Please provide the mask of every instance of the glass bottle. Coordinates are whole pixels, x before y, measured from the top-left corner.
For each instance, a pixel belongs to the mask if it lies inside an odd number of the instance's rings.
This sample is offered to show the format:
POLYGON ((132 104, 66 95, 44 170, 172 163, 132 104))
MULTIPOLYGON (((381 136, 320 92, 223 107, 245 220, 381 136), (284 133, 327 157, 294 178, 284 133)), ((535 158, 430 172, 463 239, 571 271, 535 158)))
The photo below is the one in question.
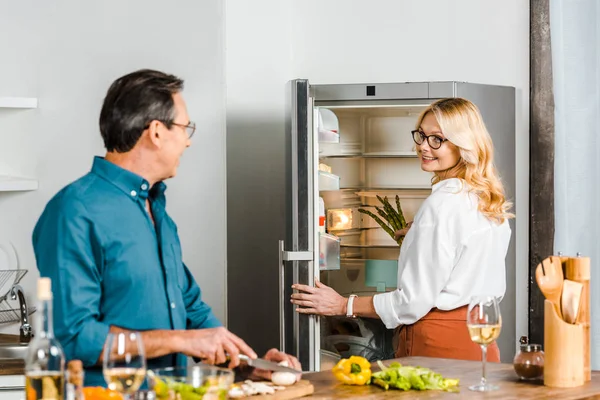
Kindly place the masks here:
POLYGON ((66 387, 67 391, 67 395, 66 396, 67 400, 84 400, 83 388, 85 372, 84 371, 82 362, 79 360, 72 360, 67 363, 67 383, 66 387))
POLYGON ((40 278, 37 285, 38 303, 38 310, 36 314, 35 335, 29 346, 25 366, 26 388, 26 399, 31 400, 64 400, 64 378, 65 358, 63 350, 60 344, 54 336, 53 327, 52 302, 51 280, 47 278, 40 278))
POLYGON ((540 344, 529 344, 527 336, 522 336, 520 339, 520 351, 514 356, 513 364, 516 374, 523 380, 534 380, 543 378, 544 368, 544 354, 540 344))

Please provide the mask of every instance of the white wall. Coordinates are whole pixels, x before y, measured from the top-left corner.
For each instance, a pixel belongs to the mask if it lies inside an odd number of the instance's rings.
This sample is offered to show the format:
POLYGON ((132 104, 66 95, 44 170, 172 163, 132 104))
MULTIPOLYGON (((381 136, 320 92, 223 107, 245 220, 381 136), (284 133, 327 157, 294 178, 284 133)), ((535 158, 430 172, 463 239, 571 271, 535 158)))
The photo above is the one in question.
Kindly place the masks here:
MULTIPOLYGON (((218 317, 225 317, 225 175, 223 6, 219 0, 201 1, 188 0, 169 3, 143 0, 89 2, 63 0, 55 2, 21 2, 3 1, 0 16, 0 96, 38 96, 40 109, 28 111, 0 111, 0 175, 10 172, 39 178, 40 188, 36 191, 12 194, 0 193, 0 236, 6 236, 15 243, 23 267, 30 270, 24 281, 25 290, 33 295, 37 273, 30 239, 33 227, 46 202, 63 186, 90 170, 93 155, 105 154, 98 128, 98 118, 102 100, 111 82, 119 76, 140 68, 153 68, 176 74, 186 80, 185 96, 191 118, 197 122, 197 132, 183 157, 178 176, 168 183, 168 210, 178 224, 185 260, 202 287, 205 300, 213 306, 218 317)), ((0 327, 4 331, 18 332, 15 326, 0 327)))
POLYGON ((328 0, 287 0, 283 1, 257 0, 245 9, 243 18, 232 18, 230 10, 239 10, 244 2, 240 0, 227 0, 227 32, 228 136, 232 109, 239 116, 239 105, 258 111, 259 115, 242 114, 242 122, 236 115, 236 124, 250 124, 266 115, 273 124, 282 124, 283 113, 277 105, 284 88, 282 78, 308 78, 313 83, 346 83, 424 81, 463 81, 514 86, 517 90, 517 182, 516 199, 517 229, 521 235, 517 238, 517 306, 516 337, 527 334, 528 229, 529 79, 529 2, 522 0, 510 0, 499 2, 472 0, 449 1, 445 0, 328 0), (280 70, 270 73, 273 63, 281 68, 282 51, 291 54, 291 71, 280 70), (290 43, 286 46, 288 24, 282 27, 281 20, 286 21, 292 28, 290 43), (277 46, 272 46, 271 40, 260 40, 262 36, 277 39, 277 46))
POLYGON ((228 308, 229 328, 249 342, 258 352, 262 352, 278 343, 279 332, 272 328, 279 312, 278 303, 266 292, 277 290, 277 280, 277 242, 284 237, 283 224, 285 187, 284 172, 280 167, 284 162, 285 135, 284 114, 285 86, 291 75, 291 41, 290 2, 286 0, 262 0, 258 2, 245 0, 226 0, 226 9, 227 158, 228 308), (261 266, 273 267, 272 274, 260 275, 261 266), (262 237, 260 245, 247 238, 262 237), (252 312, 252 323, 247 323, 247 312, 252 312), (270 157, 263 157, 266 148, 270 152, 270 157))

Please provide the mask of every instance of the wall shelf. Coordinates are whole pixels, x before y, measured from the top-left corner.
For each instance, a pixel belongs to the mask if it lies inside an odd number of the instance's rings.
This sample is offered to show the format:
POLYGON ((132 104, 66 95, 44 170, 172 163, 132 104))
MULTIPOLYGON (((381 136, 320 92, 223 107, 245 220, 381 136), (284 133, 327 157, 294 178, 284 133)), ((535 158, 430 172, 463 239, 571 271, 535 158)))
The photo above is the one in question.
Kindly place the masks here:
POLYGON ((0 108, 13 108, 32 109, 37 108, 38 104, 38 98, 20 97, 0 97, 0 108))
POLYGON ((0 192, 17 191, 32 191, 38 189, 38 181, 34 179, 16 177, 12 176, 0 175, 0 192))

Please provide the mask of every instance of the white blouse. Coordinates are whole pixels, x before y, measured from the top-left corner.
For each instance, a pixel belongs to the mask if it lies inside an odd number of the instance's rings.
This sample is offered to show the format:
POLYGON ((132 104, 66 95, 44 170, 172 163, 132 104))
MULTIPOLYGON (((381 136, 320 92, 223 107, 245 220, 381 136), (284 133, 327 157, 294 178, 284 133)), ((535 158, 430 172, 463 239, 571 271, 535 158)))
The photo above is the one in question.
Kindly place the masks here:
POLYGON ((398 269, 398 290, 374 296, 374 307, 386 327, 391 329, 401 325, 413 324, 424 316, 433 308, 452 310, 468 304, 472 296, 479 295, 503 296, 505 292, 505 259, 511 234, 507 219, 501 225, 491 221, 478 210, 478 197, 469 192, 465 181, 457 178, 440 181, 432 187, 432 193, 424 202, 415 216, 414 221, 401 246, 398 269))

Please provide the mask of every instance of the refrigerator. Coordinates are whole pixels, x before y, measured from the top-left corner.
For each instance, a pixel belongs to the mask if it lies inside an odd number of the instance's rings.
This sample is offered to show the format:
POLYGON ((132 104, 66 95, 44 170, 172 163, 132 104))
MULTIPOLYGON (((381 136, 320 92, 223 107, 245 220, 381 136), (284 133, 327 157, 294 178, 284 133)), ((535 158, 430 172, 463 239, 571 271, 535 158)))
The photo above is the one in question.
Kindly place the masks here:
MULTIPOLYGON (((421 171, 411 134, 419 114, 427 105, 440 98, 463 97, 478 105, 494 143, 496 164, 505 187, 507 198, 515 202, 515 88, 462 82, 421 82, 354 84, 311 84, 305 79, 296 79, 287 84, 285 127, 260 123, 227 136, 228 216, 228 327, 261 353, 274 346, 298 357, 305 371, 317 371, 331 367, 339 358, 357 354, 372 360, 393 358, 393 332, 376 319, 298 315, 290 301, 292 283, 313 285, 317 278, 343 295, 371 295, 397 289, 397 266, 400 247, 370 216, 357 212, 359 208, 372 211, 380 202, 376 196, 387 197, 394 206, 397 195, 406 220, 411 221, 422 202, 431 192, 431 174, 421 171)), ((515 353, 515 242, 518 235, 514 219, 510 221, 512 235, 506 262, 506 292, 501 304, 503 327, 498 343, 503 361, 510 362, 515 353)))

